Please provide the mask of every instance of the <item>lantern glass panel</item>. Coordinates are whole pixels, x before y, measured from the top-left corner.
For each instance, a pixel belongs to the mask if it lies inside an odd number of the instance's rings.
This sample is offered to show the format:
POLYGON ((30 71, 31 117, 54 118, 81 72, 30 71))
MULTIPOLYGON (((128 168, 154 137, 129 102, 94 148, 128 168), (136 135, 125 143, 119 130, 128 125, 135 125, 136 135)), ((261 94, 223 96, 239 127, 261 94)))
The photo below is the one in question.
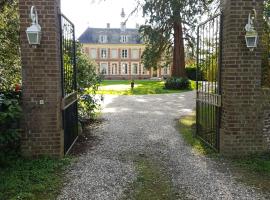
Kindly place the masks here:
POLYGON ((38 33, 31 33, 27 32, 29 33, 26 35, 28 35, 28 39, 30 44, 37 44, 38 42, 38 33))
POLYGON ((257 36, 246 36, 246 44, 248 48, 252 48, 257 47, 257 36))

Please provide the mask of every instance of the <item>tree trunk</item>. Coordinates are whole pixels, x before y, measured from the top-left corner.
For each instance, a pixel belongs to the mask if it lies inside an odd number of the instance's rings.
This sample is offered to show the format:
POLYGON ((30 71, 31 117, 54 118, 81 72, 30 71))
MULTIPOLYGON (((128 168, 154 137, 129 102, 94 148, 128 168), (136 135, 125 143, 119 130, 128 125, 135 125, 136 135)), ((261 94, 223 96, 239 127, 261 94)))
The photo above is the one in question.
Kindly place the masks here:
POLYGON ((186 77, 185 68, 185 54, 184 45, 183 34, 182 25, 181 21, 176 21, 178 22, 174 22, 174 46, 173 59, 172 76, 175 77, 186 77))

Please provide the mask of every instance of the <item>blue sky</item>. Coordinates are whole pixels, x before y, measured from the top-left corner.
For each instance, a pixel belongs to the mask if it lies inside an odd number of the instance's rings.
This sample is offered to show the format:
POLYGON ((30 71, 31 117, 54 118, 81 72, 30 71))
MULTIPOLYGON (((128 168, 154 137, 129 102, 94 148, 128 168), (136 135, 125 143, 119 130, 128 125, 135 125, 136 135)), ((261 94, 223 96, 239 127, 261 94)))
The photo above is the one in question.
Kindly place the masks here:
MULTIPOLYGON (((84 30, 88 27, 94 27, 105 28, 107 23, 110 23, 112 28, 116 28, 120 27, 121 17, 120 18, 121 9, 124 8, 127 16, 135 7, 137 1, 133 0, 75 0, 61 0, 61 7, 62 13, 66 16, 75 24, 76 32, 76 37, 77 39, 84 30)), ((144 20, 139 12, 138 14, 133 16, 128 20, 127 25, 128 28, 135 28, 136 23, 143 24, 144 20)))

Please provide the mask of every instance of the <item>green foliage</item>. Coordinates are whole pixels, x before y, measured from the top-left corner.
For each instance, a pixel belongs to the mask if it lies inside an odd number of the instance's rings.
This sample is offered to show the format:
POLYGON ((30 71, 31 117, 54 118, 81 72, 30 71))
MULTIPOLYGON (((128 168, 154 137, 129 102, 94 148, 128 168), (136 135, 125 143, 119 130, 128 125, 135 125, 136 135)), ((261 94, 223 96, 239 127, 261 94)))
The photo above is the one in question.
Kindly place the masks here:
POLYGON ((100 107, 99 103, 99 99, 96 96, 96 91, 97 91, 102 79, 96 72, 96 64, 92 61, 84 54, 82 52, 82 46, 78 42, 77 47, 77 82, 79 90, 79 100, 78 109, 80 120, 83 121, 87 120, 92 119, 95 117, 96 113, 100 107))
POLYGON ((268 153, 261 155, 254 155, 247 157, 245 157, 233 159, 233 161, 236 165, 247 169, 253 172, 266 173, 270 175, 270 154, 268 153))
POLYGON ((166 66, 172 62, 172 59, 174 63, 173 66, 175 66, 178 64, 175 64, 176 60, 181 63, 184 63, 181 56, 185 54, 180 44, 185 39, 188 46, 194 48, 195 44, 194 33, 196 26, 198 23, 199 15, 203 12, 205 7, 213 1, 195 0, 158 0, 154 1, 146 1, 143 5, 143 13, 148 19, 145 25, 140 27, 140 32, 146 44, 146 47, 142 56, 142 59, 145 67, 148 68, 160 66, 166 66), (173 53, 174 49, 179 49, 177 48, 181 49, 179 54, 173 53), (179 34, 175 32, 176 28, 180 29, 179 34))
POLYGON ((97 113, 100 108, 99 100, 94 96, 96 95, 90 94, 92 93, 88 91, 90 90, 87 90, 83 93, 85 94, 80 95, 79 103, 78 105, 78 109, 80 121, 84 122, 95 118, 97 113))
MULTIPOLYGON (((197 72, 197 68, 195 67, 187 67, 185 68, 187 76, 190 80, 192 80, 196 81, 197 72)), ((199 81, 203 81, 204 79, 203 71, 199 70, 198 73, 198 79, 199 81)))
POLYGON ((218 77, 218 65, 217 56, 216 52, 214 52, 210 54, 206 53, 205 58, 205 59, 201 64, 200 68, 203 74, 202 75, 203 79, 209 81, 216 81, 216 77, 218 77))
POLYGON ((72 159, 68 158, 61 159, 41 158, 33 160, 18 157, 14 157, 7 160, 5 166, 0 166, 0 199, 10 199, 31 200, 56 199, 58 193, 60 189, 63 182, 62 176, 62 172, 65 166, 69 165, 72 159))
POLYGON ((167 79, 166 78, 165 87, 167 89, 182 90, 191 89, 191 81, 187 78, 180 78, 172 77, 167 79))
POLYGON ((163 33, 156 29, 148 25, 146 25, 140 27, 140 31, 141 33, 145 38, 146 47, 145 48, 142 56, 142 60, 145 68, 150 69, 152 66, 155 70, 159 67, 166 67, 171 65, 172 59, 172 50, 171 45, 172 45, 169 41, 170 36, 170 32, 163 33))
POLYGON ((0 95, 0 164, 1 164, 7 155, 7 154, 16 152, 18 150, 19 146, 19 139, 20 139, 18 130, 19 124, 19 120, 21 116, 21 108, 19 104, 19 93, 11 92, 4 92, 6 93, 1 92, 0 95))
POLYGON ((264 20, 264 30, 262 38, 263 50, 262 69, 262 85, 265 86, 270 87, 270 66, 269 62, 270 48, 270 28, 269 24, 270 8, 270 1, 268 0, 266 1, 265 1, 264 20))
POLYGON ((14 86, 15 83, 20 83, 21 79, 21 70, 19 44, 19 26, 18 5, 17 0, 15 1, 6 1, 2 2, 0 9, 1 10, 0 15, 0 75, 1 73, 0 82, 0 90, 7 90, 14 86))
POLYGON ((191 67, 187 67, 189 68, 185 68, 187 76, 190 80, 196 80, 197 68, 191 67))

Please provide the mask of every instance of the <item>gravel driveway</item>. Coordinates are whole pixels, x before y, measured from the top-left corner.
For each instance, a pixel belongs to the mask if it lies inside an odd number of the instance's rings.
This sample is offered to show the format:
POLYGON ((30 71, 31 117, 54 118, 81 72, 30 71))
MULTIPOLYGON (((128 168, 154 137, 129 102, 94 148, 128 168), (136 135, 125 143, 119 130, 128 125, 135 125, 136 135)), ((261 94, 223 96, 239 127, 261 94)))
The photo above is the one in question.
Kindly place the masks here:
POLYGON ((195 92, 187 92, 178 94, 149 95, 145 96, 106 96, 103 113, 104 123, 92 133, 100 142, 80 156, 67 172, 67 182, 63 189, 61 194, 57 199, 110 200, 115 200, 122 199, 129 185, 137 179, 137 174, 132 157, 135 155, 146 155, 158 161, 165 167, 173 185, 173 189, 183 195, 178 199, 206 199, 204 200, 217 199, 270 199, 253 188, 243 185, 235 180, 228 169, 220 169, 220 164, 210 159, 196 154, 192 150, 189 146, 185 144, 177 128, 177 119, 184 115, 190 113, 195 106, 195 92))

